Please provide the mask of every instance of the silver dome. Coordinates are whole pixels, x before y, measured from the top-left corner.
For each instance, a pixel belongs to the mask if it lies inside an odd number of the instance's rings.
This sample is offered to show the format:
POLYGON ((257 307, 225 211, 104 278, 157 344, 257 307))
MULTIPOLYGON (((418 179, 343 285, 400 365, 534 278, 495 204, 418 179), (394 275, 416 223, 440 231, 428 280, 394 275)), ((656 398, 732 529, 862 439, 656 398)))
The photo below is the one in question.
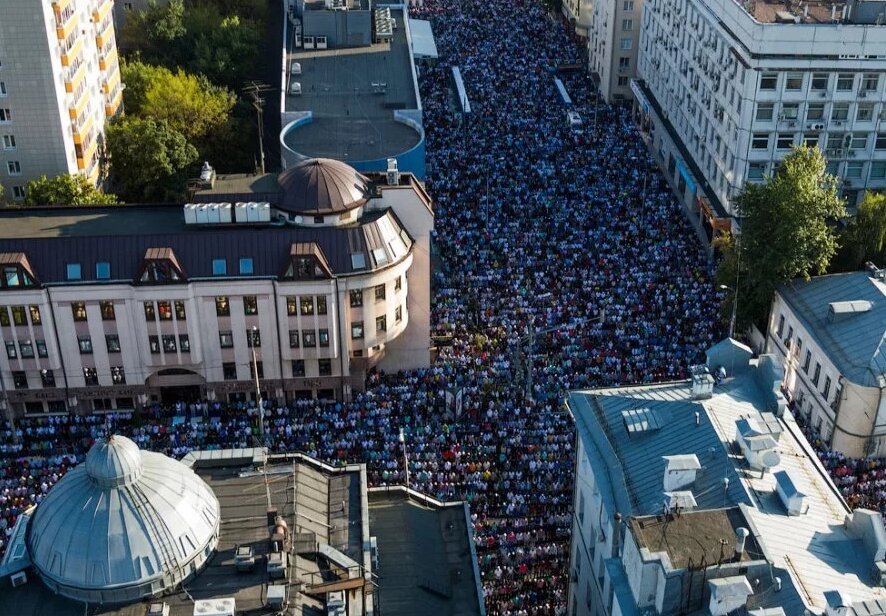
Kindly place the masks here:
POLYGON ((220 519, 219 504, 208 485, 186 466, 161 454, 142 451, 129 439, 118 435, 95 444, 88 454, 85 463, 75 468, 62 478, 38 507, 30 522, 27 543, 31 559, 46 585, 56 592, 74 599, 94 603, 128 602, 161 592, 180 583, 202 567, 217 545, 220 519))

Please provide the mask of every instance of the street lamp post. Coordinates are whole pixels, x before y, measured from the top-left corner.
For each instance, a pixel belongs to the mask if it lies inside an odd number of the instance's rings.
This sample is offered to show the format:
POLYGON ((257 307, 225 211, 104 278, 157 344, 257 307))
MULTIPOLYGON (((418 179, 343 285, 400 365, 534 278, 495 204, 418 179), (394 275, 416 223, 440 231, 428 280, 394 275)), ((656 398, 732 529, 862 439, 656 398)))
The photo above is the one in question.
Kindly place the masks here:
POLYGON ((728 334, 729 338, 733 338, 736 319, 738 293, 737 289, 735 289, 726 285, 719 285, 719 289, 731 291, 733 295, 732 302, 728 334))
POLYGON ((410 481, 409 472, 407 451, 406 447, 405 436, 402 426, 399 431, 399 435, 398 439, 401 445, 403 454, 405 474, 405 479, 407 491, 410 486, 410 481))
POLYGON ((262 398, 260 388, 256 348, 256 342, 258 330, 256 326, 252 326, 252 355, 254 380, 257 404, 260 434, 264 439, 263 410, 262 398))

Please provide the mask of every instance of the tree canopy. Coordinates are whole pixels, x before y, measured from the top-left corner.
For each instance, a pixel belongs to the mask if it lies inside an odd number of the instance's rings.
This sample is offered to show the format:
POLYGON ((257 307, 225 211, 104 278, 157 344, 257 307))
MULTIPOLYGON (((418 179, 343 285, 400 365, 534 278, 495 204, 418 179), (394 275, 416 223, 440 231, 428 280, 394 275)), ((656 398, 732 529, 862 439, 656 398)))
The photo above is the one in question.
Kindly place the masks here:
POLYGON ((107 129, 106 142, 107 151, 113 163, 114 181, 127 201, 158 202, 178 200, 182 197, 188 167, 198 159, 198 152, 181 133, 172 128, 165 120, 126 116, 111 123, 107 129))
POLYGON ((748 183, 737 200, 737 206, 741 221, 741 234, 737 243, 728 240, 722 247, 725 257, 721 265, 720 279, 729 286, 735 286, 735 277, 739 280, 738 322, 740 326, 754 323, 764 327, 774 290, 778 284, 798 277, 807 278, 825 272, 838 247, 836 222, 846 214, 844 202, 837 192, 835 178, 825 172, 826 160, 817 147, 798 146, 786 156, 776 173, 766 178, 762 184, 748 183), (731 268, 734 276, 726 276, 722 268, 731 268))
POLYGON ((25 204, 30 205, 112 205, 120 203, 116 195, 104 193, 93 185, 87 178, 78 174, 64 174, 51 178, 44 175, 38 179, 27 183, 25 204))
POLYGON ((867 261, 872 261, 882 267, 886 258, 886 194, 867 191, 855 217, 849 221, 840 237, 840 249, 837 261, 840 269, 853 270, 858 268, 867 261))

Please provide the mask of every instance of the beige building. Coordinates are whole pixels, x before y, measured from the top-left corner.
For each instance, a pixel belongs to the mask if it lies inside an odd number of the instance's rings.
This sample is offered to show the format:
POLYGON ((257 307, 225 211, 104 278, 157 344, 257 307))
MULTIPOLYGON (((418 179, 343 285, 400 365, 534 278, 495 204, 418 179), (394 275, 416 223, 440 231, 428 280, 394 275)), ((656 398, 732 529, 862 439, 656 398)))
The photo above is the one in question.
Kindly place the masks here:
POLYGON ((643 0, 599 0, 594 2, 590 14, 588 33, 589 69, 599 88, 600 94, 607 102, 628 101, 632 99, 630 81, 636 74, 643 0))
POLYGON ((592 0, 563 0, 561 9, 563 14, 573 26, 577 35, 584 38, 588 37, 589 29, 591 25, 591 14, 594 3, 592 0))
POLYGON ((314 396, 344 399, 363 387, 367 371, 376 366, 392 371, 429 365, 430 351, 430 234, 433 224, 431 203, 421 184, 410 175, 395 172, 367 177, 338 161, 312 158, 278 175, 222 177, 194 195, 194 203, 183 206, 63 208, 36 208, 0 212, 0 260, 4 269, 0 294, 0 338, 6 350, 0 358, 4 403, 14 413, 123 409, 182 399, 241 400, 254 395, 253 367, 257 365, 263 397, 280 400, 314 396))
POLYGON ((883 269, 872 272, 857 272, 817 277, 808 281, 796 280, 779 288, 772 307, 767 335, 767 351, 780 358, 784 365, 786 391, 794 403, 797 413, 811 426, 815 433, 834 449, 852 457, 867 455, 886 456, 886 318, 886 286, 883 269))
POLYGON ((112 14, 113 0, 5 0, 0 11, 0 181, 5 187, 5 196, 12 201, 24 199, 26 183, 44 174, 48 176, 81 173, 94 182, 99 181, 101 169, 99 155, 106 119, 116 114, 121 106, 122 90, 112 14))

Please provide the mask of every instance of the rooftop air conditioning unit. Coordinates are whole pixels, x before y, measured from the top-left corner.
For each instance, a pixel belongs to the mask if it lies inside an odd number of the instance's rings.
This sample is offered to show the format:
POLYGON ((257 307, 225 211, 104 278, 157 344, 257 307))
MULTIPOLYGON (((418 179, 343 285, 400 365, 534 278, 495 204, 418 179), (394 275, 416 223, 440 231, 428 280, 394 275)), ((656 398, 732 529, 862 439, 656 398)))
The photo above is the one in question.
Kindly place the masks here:
POLYGON ((10 580, 13 587, 18 587, 26 584, 28 580, 26 572, 22 571, 11 575, 10 580))

